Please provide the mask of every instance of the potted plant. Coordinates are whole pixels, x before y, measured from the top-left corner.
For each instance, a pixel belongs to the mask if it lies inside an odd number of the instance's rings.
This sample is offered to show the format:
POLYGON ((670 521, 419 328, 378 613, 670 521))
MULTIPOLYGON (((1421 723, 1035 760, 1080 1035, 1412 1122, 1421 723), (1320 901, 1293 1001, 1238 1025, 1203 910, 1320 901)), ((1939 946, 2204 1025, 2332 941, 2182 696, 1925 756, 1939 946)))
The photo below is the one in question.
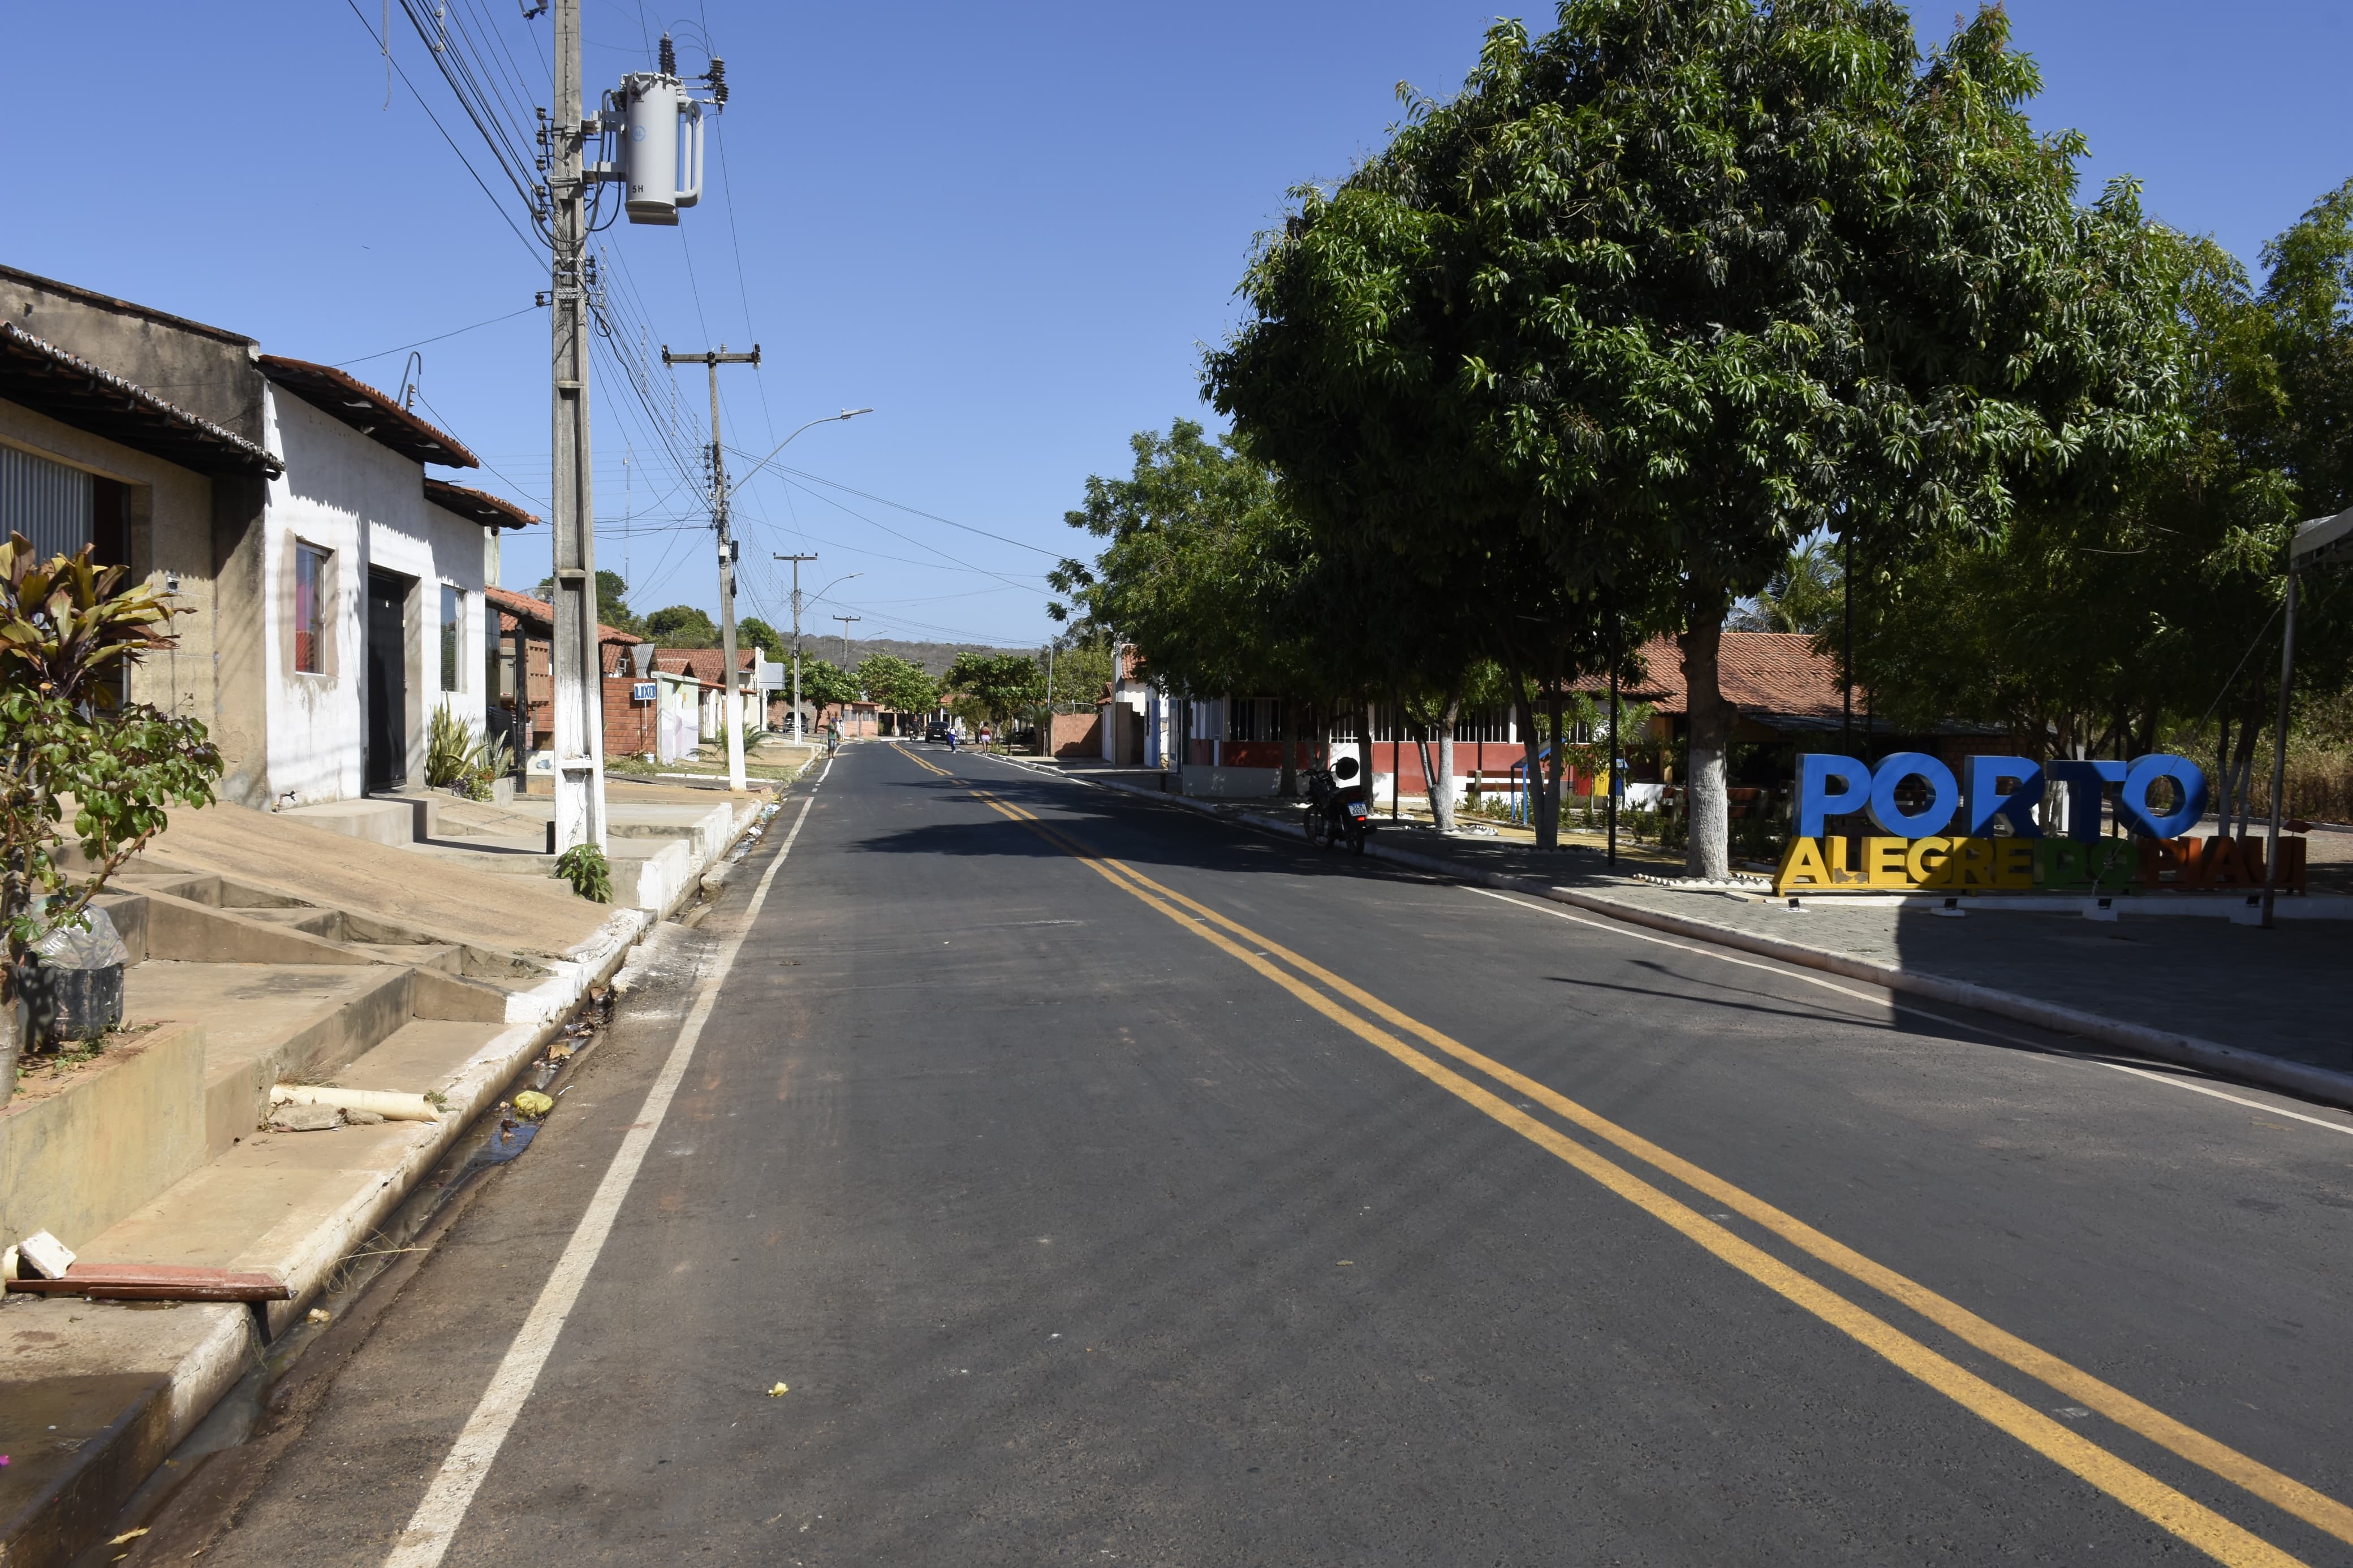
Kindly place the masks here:
POLYGON ((86 910, 111 877, 167 824, 167 806, 209 805, 222 762, 200 721, 123 700, 129 668, 145 652, 172 646, 169 624, 176 609, 149 585, 125 585, 128 567, 97 565, 90 548, 42 560, 26 536, 15 532, 0 548, 0 1104, 13 1093, 18 1056, 48 1042, 26 1036, 19 992, 45 990, 34 945, 58 933, 90 931, 86 910))

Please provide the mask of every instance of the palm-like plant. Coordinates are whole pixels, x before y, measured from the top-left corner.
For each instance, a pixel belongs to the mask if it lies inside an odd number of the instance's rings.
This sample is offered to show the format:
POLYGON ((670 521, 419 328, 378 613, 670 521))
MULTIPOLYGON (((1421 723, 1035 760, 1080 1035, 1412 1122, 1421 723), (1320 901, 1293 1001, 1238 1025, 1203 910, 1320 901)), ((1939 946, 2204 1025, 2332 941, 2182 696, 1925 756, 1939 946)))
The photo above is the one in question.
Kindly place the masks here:
POLYGON ((1831 626, 1839 616, 1843 581, 1842 563, 1825 540, 1816 536, 1791 552, 1760 593, 1736 605, 1727 623, 1730 630, 1817 634, 1831 626))

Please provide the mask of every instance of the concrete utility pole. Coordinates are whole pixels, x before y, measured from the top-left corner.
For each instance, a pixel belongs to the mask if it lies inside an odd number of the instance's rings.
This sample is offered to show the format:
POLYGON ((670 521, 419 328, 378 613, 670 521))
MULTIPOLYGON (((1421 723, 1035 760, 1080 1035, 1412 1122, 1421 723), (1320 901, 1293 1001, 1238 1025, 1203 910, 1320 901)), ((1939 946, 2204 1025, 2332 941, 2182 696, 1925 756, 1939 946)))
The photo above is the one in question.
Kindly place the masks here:
POLYGON ((792 735, 797 742, 803 738, 801 710, 800 665, 801 643, 800 614, 802 602, 798 578, 799 565, 805 562, 813 562, 819 557, 813 553, 772 556, 775 560, 791 563, 793 570, 792 609, 792 688, 791 691, 792 735))
POLYGON ((605 783, 602 765, 602 685, 594 557, 585 216, 582 47, 579 0, 553 0, 554 111, 549 132, 548 194, 553 247, 552 292, 553 443, 552 510, 554 774, 555 845, 561 851, 584 844, 607 847, 605 783))
POLYGON ((842 640, 843 644, 843 670, 847 675, 849 666, 849 626, 862 620, 862 616, 837 615, 831 617, 843 624, 842 640))
POLYGON ((675 354, 665 345, 661 353, 665 365, 701 363, 708 368, 711 418, 710 449, 712 524, 717 538, 725 695, 725 743, 730 791, 742 792, 746 788, 742 726, 738 700, 734 596, 735 546, 730 531, 727 487, 721 433, 721 415, 716 372, 722 364, 747 363, 758 367, 762 359, 758 344, 748 353, 729 353, 723 343, 718 350, 689 354, 675 354))

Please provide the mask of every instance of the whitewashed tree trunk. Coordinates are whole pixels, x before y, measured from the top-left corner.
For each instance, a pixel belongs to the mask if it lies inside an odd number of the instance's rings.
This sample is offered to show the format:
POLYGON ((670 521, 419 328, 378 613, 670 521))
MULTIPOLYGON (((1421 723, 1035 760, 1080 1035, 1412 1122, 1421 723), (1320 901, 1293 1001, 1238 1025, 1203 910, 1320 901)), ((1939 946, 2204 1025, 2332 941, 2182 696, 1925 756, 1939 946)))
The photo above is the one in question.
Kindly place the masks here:
POLYGON ((1455 729, 1461 711, 1461 700, 1459 695, 1450 695, 1441 715, 1439 745, 1439 771, 1431 793, 1433 816, 1440 831, 1452 832, 1455 826, 1455 729))
POLYGON ((1720 691, 1718 665, 1723 616, 1721 608, 1702 605, 1681 638, 1689 730, 1687 776, 1684 784, 1688 830, 1686 875, 1718 881, 1729 876, 1727 752, 1735 714, 1720 691))

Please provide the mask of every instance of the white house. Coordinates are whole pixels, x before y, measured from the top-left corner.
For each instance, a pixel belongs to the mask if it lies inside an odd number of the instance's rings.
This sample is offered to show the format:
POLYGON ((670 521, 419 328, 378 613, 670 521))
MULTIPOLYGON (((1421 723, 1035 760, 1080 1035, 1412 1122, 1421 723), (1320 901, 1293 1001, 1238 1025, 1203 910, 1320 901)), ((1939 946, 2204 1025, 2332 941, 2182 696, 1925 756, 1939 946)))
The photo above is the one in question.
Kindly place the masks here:
POLYGON ((424 465, 477 466, 464 446, 382 394, 335 368, 265 353, 265 445, 285 466, 269 483, 264 512, 263 599, 277 611, 266 620, 264 654, 269 773, 275 799, 289 805, 353 798, 369 791, 421 784, 430 713, 442 707, 479 731, 487 670, 483 588, 497 582, 500 529, 531 520, 487 496, 426 478, 424 465))
POLYGON ((220 797, 252 806, 317 805, 421 781, 428 714, 446 704, 479 730, 486 670, 482 590, 497 579, 499 533, 537 521, 508 502, 427 475, 425 466, 476 467, 471 452, 390 398, 334 368, 263 353, 250 338, 18 270, 0 267, 0 522, 63 552, 86 545, 174 597, 177 646, 133 670, 130 696, 202 719, 227 763, 220 797))

